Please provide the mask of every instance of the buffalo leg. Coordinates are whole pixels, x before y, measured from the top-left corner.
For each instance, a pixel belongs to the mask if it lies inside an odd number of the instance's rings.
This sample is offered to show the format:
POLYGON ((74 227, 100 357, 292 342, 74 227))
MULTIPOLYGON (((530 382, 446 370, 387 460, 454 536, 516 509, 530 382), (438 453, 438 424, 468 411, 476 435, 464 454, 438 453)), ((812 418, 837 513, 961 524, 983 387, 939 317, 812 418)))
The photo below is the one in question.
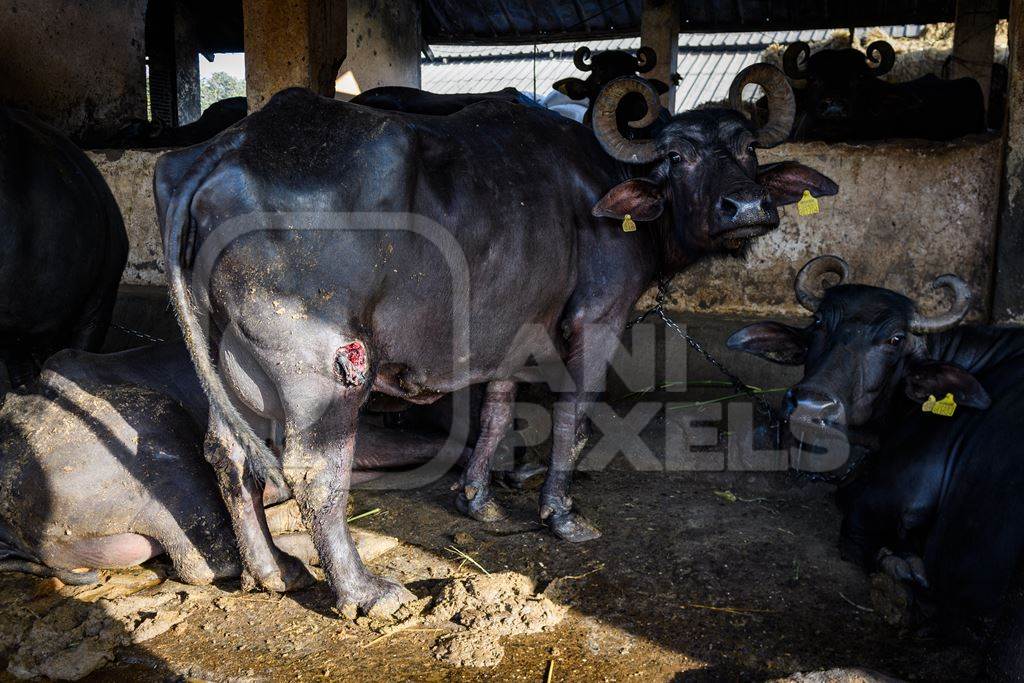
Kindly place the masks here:
POLYGON ((515 395, 515 382, 507 380, 488 382, 480 416, 480 433, 458 485, 456 505, 460 512, 480 521, 493 522, 503 520, 507 514, 495 500, 490 486, 492 458, 511 424, 513 404, 515 395))
POLYGON ((277 592, 301 588, 312 584, 315 580, 300 561, 278 550, 274 544, 266 522, 261 489, 246 464, 244 452, 224 423, 211 410, 210 423, 204 446, 204 453, 216 472, 219 486, 229 513, 244 568, 243 584, 253 583, 258 587, 277 592))
POLYGON ((568 492, 574 468, 589 438, 587 407, 597 400, 603 390, 607 365, 614 351, 618 338, 616 328, 606 324, 585 324, 579 321, 571 327, 567 367, 574 391, 562 393, 554 407, 551 461, 548 473, 541 491, 540 504, 540 520, 549 526, 558 537, 573 542, 583 542, 600 537, 600 530, 575 510, 568 492))
POLYGON ((319 376, 291 380, 294 384, 282 388, 286 416, 283 467, 286 481, 293 492, 305 525, 309 531, 328 582, 337 597, 340 609, 355 604, 374 619, 387 617, 415 596, 396 582, 373 575, 363 565, 347 527, 346 515, 359 413, 372 385, 373 372, 348 371, 341 380, 319 376))

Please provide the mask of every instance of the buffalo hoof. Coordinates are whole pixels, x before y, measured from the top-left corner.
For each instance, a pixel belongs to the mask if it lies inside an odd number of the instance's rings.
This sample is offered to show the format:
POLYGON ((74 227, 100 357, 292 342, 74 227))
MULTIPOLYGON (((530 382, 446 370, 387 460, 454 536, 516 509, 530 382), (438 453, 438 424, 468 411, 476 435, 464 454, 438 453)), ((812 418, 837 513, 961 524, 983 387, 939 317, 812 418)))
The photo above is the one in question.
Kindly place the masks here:
POLYGON ((580 514, 572 512, 562 514, 552 515, 547 518, 546 522, 557 537, 563 540, 575 543, 590 541, 601 537, 601 533, 597 527, 580 514))
POLYGON ((884 547, 879 554, 879 566, 881 571, 895 579, 913 584, 925 589, 930 586, 926 576, 923 560, 917 556, 907 554, 902 556, 893 553, 884 547))
POLYGON ((520 491, 526 488, 527 481, 546 473, 548 468, 546 466, 535 463, 524 463, 509 471, 496 473, 497 480, 510 489, 520 491))
POLYGON ((903 628, 907 628, 913 623, 913 596, 905 583, 883 572, 871 575, 871 604, 875 612, 888 626, 903 628))
MULTIPOLYGON (((402 606, 417 600, 417 596, 397 582, 386 578, 372 576, 368 578, 369 584, 366 595, 358 604, 359 610, 372 620, 377 621, 389 620, 402 606)), ((348 610, 343 606, 339 608, 344 615, 348 610)))
POLYGON ((480 522, 491 523, 501 521, 507 518, 507 512, 493 499, 493 495, 489 487, 477 487, 470 485, 466 485, 456 494, 455 505, 460 513, 480 522))
POLYGON ((277 553, 277 567, 255 574, 245 571, 242 578, 243 588, 249 590, 256 587, 271 592, 279 593, 300 590, 316 584, 316 579, 299 559, 284 553, 277 553))

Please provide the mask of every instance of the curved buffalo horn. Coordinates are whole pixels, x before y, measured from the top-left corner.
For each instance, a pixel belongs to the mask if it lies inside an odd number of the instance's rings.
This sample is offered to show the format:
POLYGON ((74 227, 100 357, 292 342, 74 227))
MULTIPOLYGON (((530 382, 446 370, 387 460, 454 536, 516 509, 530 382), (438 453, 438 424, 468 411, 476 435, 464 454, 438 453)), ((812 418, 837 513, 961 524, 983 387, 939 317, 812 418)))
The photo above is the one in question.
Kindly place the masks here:
POLYGON ((866 49, 866 57, 869 63, 873 65, 872 73, 876 76, 881 76, 889 72, 894 66, 896 57, 894 49, 887 41, 879 40, 869 44, 866 49))
POLYGON ((600 92, 595 100, 592 121, 595 136, 607 153, 616 159, 627 163, 640 164, 655 160, 658 156, 656 144, 651 140, 639 141, 629 140, 619 132, 616 118, 617 108, 623 97, 631 93, 637 93, 644 98, 648 111, 641 119, 629 122, 632 128, 643 128, 657 121, 660 109, 658 94, 646 80, 635 76, 621 76, 610 81, 600 92))
POLYGON ((638 49, 636 57, 638 73, 646 73, 652 70, 657 65, 657 54, 654 49, 648 46, 643 46, 638 49))
POLYGON ((955 275, 947 274, 935 279, 932 284, 933 289, 944 287, 950 290, 954 296, 954 301, 949 311, 945 313, 929 317, 916 312, 911 319, 910 324, 911 333, 920 334, 940 332, 956 326, 966 315, 970 307, 972 295, 969 287, 962 279, 955 275))
POLYGON ((730 86, 729 95, 729 103, 731 108, 742 111, 742 93, 745 86, 749 84, 761 85, 768 99, 769 119, 757 132, 757 145, 761 147, 772 147, 783 142, 789 137, 796 113, 795 96, 785 76, 778 68, 766 63, 757 63, 749 66, 738 73, 730 86))
POLYGON ((805 79, 808 75, 807 65, 806 61, 810 55, 810 46, 805 42, 801 41, 797 41, 790 44, 786 49, 783 55, 783 68, 785 73, 789 78, 796 79, 805 79), (801 69, 800 62, 802 58, 804 61, 804 65, 801 69))
POLYGON ((830 274, 839 275, 839 280, 833 286, 842 284, 850 278, 850 267, 844 259, 834 255, 822 255, 808 261, 797 274, 794 287, 797 299, 802 306, 812 312, 816 312, 821 302, 821 295, 812 290, 825 291, 824 277, 830 274))
POLYGON ((590 62, 592 52, 587 46, 581 46, 575 51, 573 59, 574 66, 579 70, 584 72, 589 71, 593 68, 590 62))

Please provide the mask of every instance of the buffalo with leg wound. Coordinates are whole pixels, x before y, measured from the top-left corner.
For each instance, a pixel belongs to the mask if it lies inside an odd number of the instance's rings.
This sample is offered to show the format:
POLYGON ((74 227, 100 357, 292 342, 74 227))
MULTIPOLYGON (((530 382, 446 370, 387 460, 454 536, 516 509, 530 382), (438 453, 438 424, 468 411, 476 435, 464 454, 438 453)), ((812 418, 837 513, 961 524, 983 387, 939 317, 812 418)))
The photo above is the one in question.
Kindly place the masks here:
MULTIPOLYGON (((166 154, 157 165, 155 188, 174 305, 212 408, 208 456, 217 469, 241 473, 223 492, 243 547, 241 556, 262 586, 280 586, 288 568, 262 559, 269 540, 266 530, 253 527, 236 495, 244 467, 234 454, 241 447, 258 475, 287 481, 297 500, 339 604, 357 604, 370 614, 383 616, 414 596, 400 586, 370 574, 355 555, 344 519, 359 411, 371 390, 424 403, 473 383, 494 382, 494 402, 504 403, 504 382, 527 378, 526 361, 565 363, 572 383, 558 388, 551 465, 540 499, 541 518, 560 538, 582 542, 599 534, 574 508, 568 490, 572 469, 586 441, 586 412, 603 387, 604 372, 635 301, 653 283, 712 253, 741 254, 747 240, 778 227, 778 205, 796 202, 806 189, 819 196, 836 193, 834 182, 794 161, 758 168, 755 147, 780 143, 792 120, 792 96, 780 71, 763 67, 747 70, 747 77, 765 84, 777 106, 769 123, 759 131, 735 110, 704 110, 673 116, 652 139, 629 140, 617 131, 616 104, 628 94, 639 95, 649 107, 641 128, 659 121, 658 93, 636 76, 614 80, 597 99, 593 131, 550 112, 505 102, 482 102, 443 118, 372 110, 293 89, 278 93, 265 107, 209 144, 166 154), (237 405, 285 424, 285 447, 280 461, 253 432, 237 405), (337 349, 358 341, 368 361, 365 381, 342 381, 337 370, 337 349), (411 215, 441 226, 434 243, 404 225, 411 215), (466 282, 453 287, 449 258, 464 259, 466 282), (464 295, 466 329, 457 328, 452 304, 464 295), (230 370, 213 363, 227 347, 238 360, 230 370), (209 284, 195 288, 186 278, 196 263, 209 284), (464 333, 469 353, 455 356, 451 343, 464 333), (643 227, 634 233, 621 230, 627 213, 643 227), (211 313, 208 336, 194 297, 211 313)), ((494 405, 493 427, 483 432, 491 439, 507 422, 503 408, 494 405)), ((468 472, 487 471, 490 463, 469 462, 468 472)), ((490 447, 473 449, 473 458, 489 459, 490 447)))
POLYGON ((844 514, 840 546, 844 557, 889 577, 910 599, 915 618, 929 617, 933 622, 962 625, 978 618, 998 616, 1005 626, 992 645, 993 675, 999 679, 1020 680, 1024 673, 1019 654, 1024 643, 1024 601, 1020 577, 1024 555, 1024 498, 1024 429, 1019 417, 1024 400, 1024 329, 959 324, 970 308, 970 290, 956 275, 942 275, 935 283, 953 292, 955 302, 948 313, 924 316, 910 298, 890 290, 848 283, 849 267, 838 257, 827 256, 812 260, 799 273, 796 289, 800 303, 815 314, 812 324, 801 329, 775 322, 755 323, 733 334, 727 345, 774 362, 805 366, 804 377, 787 393, 785 410, 793 437, 814 443, 822 432, 840 433, 868 453, 865 461, 842 481, 836 497, 844 514), (820 293, 826 274, 840 281, 820 293))
MULTIPOLYGON (((137 564, 166 552, 179 579, 195 585, 242 574, 232 528, 212 470, 200 453, 209 410, 184 344, 169 342, 114 354, 62 351, 48 360, 33 393, 11 396, 0 411, 0 571, 22 571, 59 578, 70 585, 98 581, 96 570, 118 568, 137 564)), ((362 425, 356 453, 357 478, 368 479, 385 469, 418 464, 434 456, 445 439, 381 428, 367 421, 362 425)), ((275 535, 275 542, 310 564, 316 557, 307 537, 275 535)), ((256 505, 278 503, 289 496, 288 490, 268 490, 257 496, 256 505)))
POLYGON ((13 388, 31 382, 40 362, 59 348, 98 350, 109 326, 120 279, 127 259, 128 241, 120 211, 104 179, 89 159, 64 135, 27 112, 0 106, 0 255, 0 360, 5 366, 13 388))

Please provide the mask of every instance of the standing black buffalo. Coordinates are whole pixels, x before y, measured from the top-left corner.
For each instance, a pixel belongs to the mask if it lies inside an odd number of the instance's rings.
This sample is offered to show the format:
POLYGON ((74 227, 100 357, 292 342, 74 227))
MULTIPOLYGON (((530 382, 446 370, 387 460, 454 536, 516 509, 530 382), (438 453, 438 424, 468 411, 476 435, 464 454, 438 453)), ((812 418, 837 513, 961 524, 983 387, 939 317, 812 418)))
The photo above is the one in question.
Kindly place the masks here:
POLYGON ((33 376, 38 362, 57 349, 68 348, 99 350, 110 322, 121 274, 126 263, 128 242, 120 211, 105 181, 90 160, 67 137, 27 112, 0 107, 0 359, 5 363, 12 386, 23 384, 33 376))
POLYGON ((206 453, 217 470, 246 565, 259 585, 280 590, 298 575, 293 561, 274 552, 265 527, 251 510, 256 488, 246 463, 260 476, 286 480, 293 490, 338 600, 377 614, 390 613, 411 596, 403 587, 368 573, 354 551, 344 520, 357 416, 371 390, 422 403, 474 383, 488 383, 481 434, 462 479, 462 490, 470 512, 490 504, 489 462, 510 421, 513 384, 530 358, 540 365, 564 363, 569 380, 558 385, 551 465, 540 500, 541 517, 559 537, 574 541, 593 539, 599 531, 574 510, 567 491, 573 467, 586 441, 586 412, 602 387, 606 367, 633 304, 656 278, 670 275, 710 253, 741 253, 746 241, 778 227, 778 205, 795 202, 806 189, 819 196, 837 192, 834 182, 795 161, 758 167, 755 147, 779 144, 792 124, 792 93, 778 69, 760 66, 745 75, 770 91, 774 117, 759 131, 734 110, 704 110, 673 116, 652 140, 627 140, 615 128, 616 103, 629 93, 639 94, 650 109, 641 126, 657 121, 659 106, 655 89, 638 77, 616 78, 597 99, 593 131, 546 110, 498 101, 481 102, 444 117, 372 110, 293 89, 278 93, 264 108, 208 144, 167 154, 157 164, 155 186, 173 301, 212 408, 206 453), (280 464, 239 413, 234 402, 285 425, 285 447, 280 464), (197 295, 211 314, 209 335, 192 300, 197 295), (623 230, 625 216, 641 225, 634 233, 623 230), (187 271, 208 280, 190 286, 187 271))
POLYGON ((797 42, 790 44, 783 55, 784 71, 790 79, 806 81, 806 87, 796 90, 797 114, 793 135, 793 140, 858 141, 897 138, 920 138, 934 140, 947 140, 985 130, 985 104, 980 84, 973 78, 944 80, 930 74, 905 83, 889 83, 879 78, 892 69, 896 58, 894 49, 886 41, 876 41, 867 46, 866 55, 853 48, 830 49, 811 54, 807 43, 797 42))
POLYGON ((736 332, 727 345, 781 363, 805 365, 805 376, 787 393, 787 411, 794 436, 824 430, 840 431, 869 451, 865 463, 839 489, 838 499, 844 514, 841 538, 843 556, 869 569, 882 571, 904 585, 918 611, 947 620, 993 616, 1003 611, 1011 641, 997 644, 993 651, 998 671, 1016 681, 1024 675, 1024 604, 1019 577, 1024 550, 1024 430, 1020 418, 1024 397, 1024 329, 957 325, 969 310, 970 294, 967 285, 954 275, 941 276, 935 284, 952 289, 956 299, 950 312, 932 317, 921 315, 911 299, 887 289, 842 283, 849 277, 849 267, 838 257, 826 256, 810 261, 799 273, 796 288, 801 303, 815 314, 813 323, 802 330, 775 322, 760 322, 736 332), (822 297, 814 290, 827 272, 840 276, 840 284, 828 288, 822 297), (1015 600, 1006 608, 1007 589, 1016 581, 1015 600), (949 414, 947 394, 951 394, 956 405, 949 414))

